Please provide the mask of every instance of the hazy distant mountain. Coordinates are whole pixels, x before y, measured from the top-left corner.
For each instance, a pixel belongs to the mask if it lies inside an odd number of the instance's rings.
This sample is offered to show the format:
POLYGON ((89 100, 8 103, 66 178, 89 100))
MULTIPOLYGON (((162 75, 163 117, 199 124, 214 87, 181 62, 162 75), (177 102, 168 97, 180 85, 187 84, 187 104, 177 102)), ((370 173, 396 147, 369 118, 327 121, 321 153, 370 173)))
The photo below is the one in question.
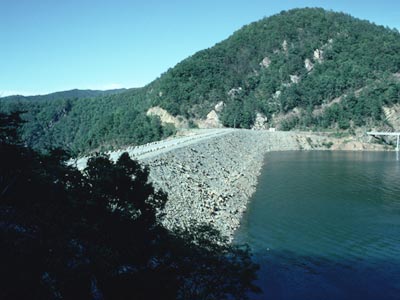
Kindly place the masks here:
POLYGON ((122 89, 102 90, 82 90, 76 89, 65 91, 50 93, 50 94, 30 96, 14 95, 4 97, 0 98, 3 100, 12 101, 26 100, 35 101, 61 100, 63 99, 84 98, 90 98, 104 95, 108 95, 117 94, 127 91, 127 89, 123 88, 122 89))
POLYGON ((328 128, 352 132, 359 127, 385 127, 392 130, 398 125, 400 90, 399 80, 400 66, 400 35, 398 31, 354 18, 346 14, 314 8, 289 10, 245 26, 223 41, 184 60, 145 87, 111 95, 103 95, 90 99, 80 98, 70 102, 70 97, 20 104, 0 102, 5 111, 18 108, 29 111, 26 115, 25 137, 29 144, 39 148, 50 145, 58 145, 78 151, 84 151, 101 147, 117 147, 124 144, 141 143, 160 138, 171 133, 172 128, 163 126, 158 118, 145 115, 149 108, 160 107, 179 121, 174 124, 203 125, 199 120, 212 117, 214 124, 218 118, 224 126, 250 128, 261 119, 266 125, 288 130, 293 128, 316 129, 328 128))

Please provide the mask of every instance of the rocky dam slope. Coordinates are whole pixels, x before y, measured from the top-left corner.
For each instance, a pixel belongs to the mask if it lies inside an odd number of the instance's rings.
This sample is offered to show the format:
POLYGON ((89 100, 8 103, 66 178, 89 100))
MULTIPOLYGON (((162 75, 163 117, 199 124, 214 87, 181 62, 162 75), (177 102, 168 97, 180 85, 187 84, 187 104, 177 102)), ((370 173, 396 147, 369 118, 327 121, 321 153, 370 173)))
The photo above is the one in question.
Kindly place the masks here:
MULTIPOLYGON (((166 216, 164 222, 167 227, 181 226, 186 228, 196 223, 203 223, 212 224, 230 239, 240 223, 241 218, 246 209, 247 203, 254 192, 257 184, 257 178, 264 163, 264 157, 267 151, 340 149, 349 150, 383 150, 382 146, 358 142, 345 141, 331 138, 325 135, 319 135, 308 133, 255 131, 251 130, 217 129, 200 131, 187 136, 159 142, 133 148, 128 148, 108 153, 113 160, 117 159, 121 153, 127 151, 132 157, 149 166, 150 170, 150 178, 155 187, 168 193, 169 199, 165 208, 166 216)), ((86 157, 76 161, 78 168, 83 168, 86 164, 86 157)))

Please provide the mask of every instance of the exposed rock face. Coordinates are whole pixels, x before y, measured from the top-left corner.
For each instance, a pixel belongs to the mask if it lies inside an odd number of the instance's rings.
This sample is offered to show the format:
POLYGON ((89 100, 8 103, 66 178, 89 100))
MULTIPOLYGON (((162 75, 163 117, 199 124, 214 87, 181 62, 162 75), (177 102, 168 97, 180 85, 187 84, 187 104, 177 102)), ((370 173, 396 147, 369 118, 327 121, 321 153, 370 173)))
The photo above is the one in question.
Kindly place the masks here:
POLYGON ((317 48, 314 52, 313 56, 314 60, 315 61, 321 63, 323 62, 323 50, 318 49, 317 48))
POLYGON ((304 64, 307 71, 310 72, 313 68, 314 66, 310 59, 306 58, 308 59, 305 59, 304 64))
POLYGON ((278 99, 280 96, 282 92, 279 90, 275 92, 273 96, 274 99, 278 99))
POLYGON ((271 62, 271 61, 269 57, 265 57, 260 63, 260 67, 261 66, 265 68, 268 68, 270 66, 271 62))
POLYGON ((282 44, 282 48, 284 52, 287 52, 288 50, 288 44, 286 40, 284 40, 282 44))
POLYGON ((188 128, 188 121, 183 117, 179 116, 175 117, 170 114, 166 110, 162 108, 157 106, 158 107, 153 107, 148 110, 146 114, 149 116, 158 116, 163 124, 169 123, 174 125, 177 128, 188 128))
POLYGON ((214 109, 217 113, 222 111, 225 105, 223 101, 218 102, 215 106, 214 109))
POLYGON ((291 82, 296 84, 299 83, 300 79, 301 78, 297 75, 289 75, 290 77, 291 82))
POLYGON ((232 88, 232 89, 228 91, 228 96, 233 97, 237 95, 242 91, 242 87, 237 87, 239 88, 232 88))
POLYGON ((400 105, 398 104, 397 104, 390 107, 385 106, 383 107, 383 111, 385 115, 386 119, 391 126, 392 126, 395 131, 400 131, 400 105))
POLYGON ((252 127, 252 129, 257 130, 264 130, 268 128, 268 124, 267 122, 268 120, 266 116, 260 113, 257 113, 256 116, 254 124, 252 127))
POLYGON ((205 120, 197 120, 195 121, 199 128, 205 129, 214 128, 221 128, 223 127, 219 119, 218 115, 215 110, 212 110, 211 112, 207 114, 207 116, 205 120))

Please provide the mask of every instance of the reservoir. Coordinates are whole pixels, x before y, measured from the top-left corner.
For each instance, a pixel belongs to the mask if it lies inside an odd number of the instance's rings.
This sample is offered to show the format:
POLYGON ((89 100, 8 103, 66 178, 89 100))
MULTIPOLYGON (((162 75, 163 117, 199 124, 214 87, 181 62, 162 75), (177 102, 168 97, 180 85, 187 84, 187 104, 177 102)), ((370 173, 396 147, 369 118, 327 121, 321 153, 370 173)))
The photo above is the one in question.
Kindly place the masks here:
POLYGON ((253 196, 235 238, 237 243, 248 243, 252 250, 255 261, 260 264, 258 284, 264 292, 258 295, 251 295, 251 299, 387 299, 400 299, 400 161, 396 161, 396 152, 343 152, 315 151, 307 152, 295 151, 293 152, 272 152, 266 155, 264 168, 259 178, 257 190, 253 196))

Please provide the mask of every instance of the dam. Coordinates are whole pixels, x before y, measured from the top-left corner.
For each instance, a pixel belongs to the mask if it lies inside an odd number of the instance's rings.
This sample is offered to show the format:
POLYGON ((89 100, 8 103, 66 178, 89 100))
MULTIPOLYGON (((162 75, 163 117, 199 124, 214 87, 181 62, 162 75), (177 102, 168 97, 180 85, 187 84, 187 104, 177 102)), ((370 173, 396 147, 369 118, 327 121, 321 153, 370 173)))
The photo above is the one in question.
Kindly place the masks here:
MULTIPOLYGON (((169 229, 176 226, 186 228, 197 223, 204 223, 211 224, 231 241, 235 230, 239 227, 242 216, 246 210, 248 201, 256 190, 257 180, 264 163, 265 153, 272 151, 310 150, 319 150, 340 149, 344 141, 327 136, 305 132, 274 132, 239 129, 210 129, 208 130, 194 130, 182 136, 136 147, 129 147, 115 151, 108 152, 112 160, 116 160, 124 152, 128 152, 131 157, 148 166, 150 171, 150 179, 156 189, 161 189, 168 194, 169 199, 165 208, 166 217, 163 222, 169 229)), ((364 150, 362 149, 382 150, 382 146, 369 144, 364 145, 347 143, 345 149, 364 150)), ((88 158, 84 157, 72 162, 80 169, 84 168, 88 158)))

